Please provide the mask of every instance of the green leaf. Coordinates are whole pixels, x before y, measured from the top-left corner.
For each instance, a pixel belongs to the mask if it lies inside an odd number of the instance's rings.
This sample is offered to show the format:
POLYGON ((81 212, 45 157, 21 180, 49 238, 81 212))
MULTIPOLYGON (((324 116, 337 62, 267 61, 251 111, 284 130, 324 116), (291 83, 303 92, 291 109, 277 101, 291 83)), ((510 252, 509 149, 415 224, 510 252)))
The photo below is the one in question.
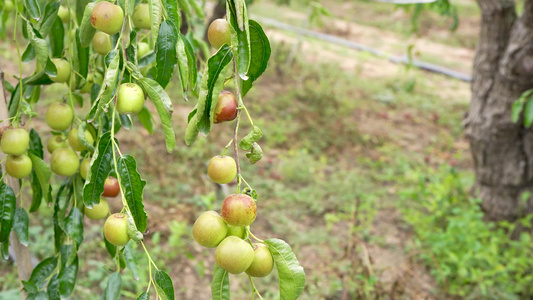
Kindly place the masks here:
POLYGON ((39 22, 37 28, 40 33, 42 37, 46 37, 49 33, 54 23, 57 20, 61 21, 57 16, 58 10, 60 5, 60 1, 52 1, 47 4, 45 8, 45 12, 43 17, 39 22))
POLYGON ((97 4, 93 2, 86 5, 79 29, 80 33, 79 36, 82 47, 87 47, 91 44, 92 40, 93 37, 96 32, 96 30, 92 25, 90 22, 90 16, 94 7, 97 4))
POLYGON ((184 35, 180 33, 179 36, 184 45, 185 52, 187 59, 187 63, 188 67, 187 68, 188 74, 189 88, 191 89, 195 89, 196 87, 198 75, 197 64, 196 59, 193 48, 189 41, 184 35))
POLYGON ((210 132, 213 122, 214 112, 220 91, 222 90, 225 79, 225 76, 233 56, 228 45, 223 45, 218 51, 218 52, 208 59, 206 68, 201 82, 196 114, 191 119, 186 130, 186 142, 189 146, 196 138, 194 129, 188 129, 192 126, 196 126, 198 131, 207 134, 210 132))
POLYGON ((112 57, 110 62, 108 66, 104 77, 104 81, 103 85, 95 102, 94 102, 88 115, 88 121, 91 122, 98 118, 102 112, 108 108, 113 99, 115 89, 117 85, 117 77, 119 69, 120 57, 118 50, 114 50, 109 52, 105 59, 112 57))
POLYGON ((250 161, 253 165, 254 164, 263 158, 262 157, 263 152, 261 148, 258 143, 254 142, 252 146, 251 152, 246 154, 246 156, 250 161))
POLYGON ((147 216, 144 210, 143 199, 143 190, 146 183, 140 176, 137 170, 136 160, 130 155, 124 155, 119 158, 117 171, 120 177, 120 183, 123 189, 125 198, 138 231, 145 232, 147 225, 147 216))
POLYGON ((59 290, 59 282, 57 274, 55 275, 53 275, 49 282, 47 286, 48 299, 51 300, 61 300, 61 296, 59 290))
POLYGON ((25 246, 28 246, 28 228, 29 220, 28 215, 25 209, 21 207, 17 207, 14 219, 14 224, 13 229, 16 233, 21 244, 25 246))
POLYGON ((149 292, 143 292, 143 293, 139 295, 136 299, 137 300, 150 300, 150 296, 149 292))
POLYGON ((56 257, 48 257, 42 261, 34 268, 30 277, 29 281, 39 288, 43 288, 48 279, 52 273, 56 269, 58 261, 56 257))
POLYGON ((31 150, 28 151, 28 155, 32 162, 33 170, 34 170, 42 190, 42 195, 46 196, 49 192, 50 186, 49 182, 51 176, 51 172, 48 165, 40 158, 39 158, 37 154, 31 150))
POLYGON ((176 32, 180 32, 180 16, 178 10, 178 4, 177 0, 162 0, 163 5, 167 13, 168 18, 172 23, 174 25, 175 29, 176 32))
POLYGON ((304 271, 293 252, 290 246, 282 240, 278 239, 269 239, 265 241, 268 246, 273 256, 278 272, 280 291, 280 300, 290 300, 297 299, 301 294, 306 284, 306 276, 304 271))
POLYGON ((22 58, 22 62, 28 62, 32 61, 35 57, 36 55, 33 47, 31 43, 29 43, 26 48, 22 55, 21 60, 22 58))
POLYGON ((128 269, 131 271, 133 279, 135 280, 139 280, 139 269, 137 261, 134 250, 131 247, 131 243, 128 243, 125 247, 124 251, 124 255, 128 269))
POLYGON ((29 135, 30 137, 30 143, 29 147, 38 157, 42 159, 43 157, 43 148, 41 140, 37 132, 32 128, 30 131, 29 135))
POLYGON ((29 21, 27 23, 27 30, 28 38, 33 47, 35 52, 36 52, 37 60, 41 66, 45 69, 45 73, 51 76, 55 76, 57 74, 57 70, 55 66, 51 61, 48 54, 49 54, 48 45, 46 41, 38 35, 36 31, 34 31, 33 27, 29 21))
POLYGON ((88 142, 85 136, 85 132, 87 127, 87 123, 84 121, 79 124, 78 129, 77 136, 78 134, 78 139, 83 147, 91 152, 94 152, 95 148, 93 145, 88 142))
POLYGON ((38 179, 35 169, 33 169, 30 175, 30 181, 32 189, 32 202, 29 210, 30 212, 34 212, 38 210, 41 204, 43 196, 41 186, 38 179))
POLYGON ((161 297, 162 300, 173 300, 174 298, 174 293, 173 284, 171 279, 168 274, 161 270, 157 270, 155 276, 155 282, 157 294, 161 297))
POLYGON ((149 110, 148 110, 145 105, 140 112, 136 115, 138 116, 141 123, 146 129, 150 134, 153 134, 153 129, 152 116, 149 110))
POLYGON ((88 74, 89 62, 89 58, 90 52, 88 47, 83 47, 81 43, 80 37, 81 31, 78 29, 76 29, 75 39, 76 41, 75 46, 76 44, 77 56, 78 60, 74 60, 74 68, 82 77, 86 79, 88 74))
POLYGON ((214 266, 213 279, 211 285, 212 300, 230 300, 230 292, 229 277, 229 273, 225 270, 221 268, 216 264, 214 266))
POLYGON ((248 151, 252 150, 253 146, 253 143, 258 141, 263 135, 261 130, 258 126, 254 125, 251 131, 240 141, 239 145, 243 150, 248 151))
POLYGON ((160 117, 165 137, 166 148, 169 153, 173 151, 175 147, 175 134, 172 128, 171 117, 173 110, 171 101, 168 95, 164 90, 158 83, 151 79, 147 78, 143 78, 138 81, 144 91, 150 98, 154 103, 160 117))
POLYGON ((39 5, 37 0, 25 0, 24 4, 31 18, 35 20, 39 20, 41 15, 41 13, 39 5))
POLYGON ((248 79, 242 81, 242 89, 241 87, 242 97, 244 97, 252 86, 254 81, 258 79, 266 69, 271 52, 271 49, 269 41, 260 24, 253 20, 249 20, 250 43, 251 49, 251 60, 247 75, 248 75, 248 79))
POLYGON ((105 295, 104 299, 107 300, 114 300, 119 299, 121 288, 121 277, 120 273, 113 272, 109 277, 106 289, 105 290, 105 295))
POLYGON ((76 0, 76 19, 79 25, 80 23, 81 25, 84 14, 85 9, 88 4, 92 2, 92 0, 76 0))
POLYGON ((237 70, 240 77, 244 80, 248 80, 247 73, 250 66, 251 56, 250 37, 248 15, 246 6, 243 0, 227 0, 227 9, 230 28, 232 48, 233 54, 236 58, 237 62, 237 70), (235 5, 237 2, 238 6, 235 5))
POLYGON ((68 216, 65 220, 65 226, 66 232, 69 236, 76 244, 78 246, 82 244, 83 238, 83 215, 81 211, 77 207, 73 207, 70 212, 68 216))
POLYGON ((161 23, 159 29, 159 33, 156 44, 156 65, 157 75, 154 79, 164 88, 167 86, 171 78, 177 62, 176 46, 178 41, 178 36, 173 25, 170 21, 166 20, 161 23))
POLYGON ((6 261, 8 260, 10 256, 9 255, 9 240, 3 243, 0 243, 1 248, 0 251, 1 254, 0 254, 3 260, 6 261))
POLYGON ((110 258, 115 258, 116 254, 117 246, 114 245, 109 242, 105 237, 105 235, 103 236, 104 240, 106 249, 110 255, 112 257, 110 258))
POLYGON ((199 131, 197 125, 198 121, 197 116, 197 109, 194 109, 189 115, 189 120, 188 125, 185 132, 185 141, 187 145, 191 145, 196 139, 199 133, 199 131))
POLYGON ((64 298, 68 298, 72 293, 75 287, 79 266, 79 262, 78 257, 75 250, 75 247, 67 245, 63 245, 61 249, 61 267, 58 278, 59 280, 59 289, 60 295, 64 298), (72 261, 69 265, 68 261, 73 257, 72 261))
POLYGON ((151 38, 152 43, 151 48, 153 48, 153 43, 158 40, 159 25, 161 21, 161 13, 160 0, 148 0, 149 12, 151 20, 151 30, 150 28, 152 40, 151 38))
MULTIPOLYGON (((83 191, 84 205, 90 207, 100 202, 100 196, 103 192, 104 188, 104 183, 113 167, 113 147, 110 132, 106 132, 101 136, 92 158, 91 162, 91 166, 87 175, 83 191)), ((115 138, 115 142, 118 143, 118 142, 115 138)))
POLYGON ((531 127, 531 126, 533 123, 533 97, 529 97, 531 98, 528 98, 526 104, 525 102, 524 115, 524 126, 527 128, 531 127))

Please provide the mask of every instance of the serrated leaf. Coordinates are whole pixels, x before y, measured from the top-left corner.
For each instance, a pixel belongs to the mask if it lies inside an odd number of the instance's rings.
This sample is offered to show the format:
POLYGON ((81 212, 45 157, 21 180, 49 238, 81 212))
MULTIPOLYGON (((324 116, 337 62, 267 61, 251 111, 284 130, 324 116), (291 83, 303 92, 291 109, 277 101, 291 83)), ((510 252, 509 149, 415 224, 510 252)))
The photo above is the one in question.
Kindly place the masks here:
POLYGON ((29 150, 28 155, 32 162, 33 170, 34 170, 42 190, 42 195, 44 196, 48 195, 50 187, 49 180, 50 182, 51 172, 49 166, 35 153, 31 150, 29 150))
POLYGON ((531 97, 526 100, 526 101, 524 109, 524 126, 527 128, 531 127, 531 126, 533 123, 533 97, 531 97))
POLYGON ((14 219, 14 222, 13 229, 16 233, 21 244, 25 246, 28 246, 28 230, 29 220, 28 215, 25 209, 21 207, 17 207, 14 219))
POLYGON ((61 298, 61 296, 59 290, 59 282, 57 274, 55 275, 53 275, 48 284, 47 287, 48 300, 60 300, 61 298))
POLYGON ((53 23, 51 32, 50 36, 51 56, 54 57, 61 57, 62 55, 64 44, 64 28, 60 18, 56 18, 56 21, 53 23))
POLYGON ((254 125, 249 133, 240 141, 239 145, 243 150, 248 151, 252 150, 253 146, 253 143, 258 141, 263 135, 261 130, 258 126, 254 125))
POLYGON ((216 264, 214 264, 213 279, 211 285, 212 300, 230 300, 230 292, 229 277, 229 273, 225 270, 221 268, 216 264))
POLYGON ((268 246, 273 256, 278 272, 280 291, 280 300, 295 300, 301 295, 306 284, 306 276, 304 271, 293 252, 291 247, 285 242, 279 239, 269 239, 265 241, 268 246))
POLYGON ((33 47, 31 43, 29 43, 26 48, 21 57, 22 62, 29 62, 33 60, 36 56, 36 54, 33 47))
MULTIPOLYGON (((103 192, 104 188, 104 183, 113 167, 113 147, 110 132, 106 132, 101 136, 91 160, 91 166, 88 172, 83 191, 84 205, 90 207, 100 202, 100 196, 103 192)), ((118 145, 118 142, 115 138, 115 141, 118 145)))
POLYGON ((229 46, 223 45, 218 51, 218 52, 208 59, 206 68, 201 82, 196 113, 189 123, 186 132, 186 142, 189 146, 196 138, 194 135, 195 130, 188 127, 196 126, 198 131, 207 134, 210 132, 213 122, 214 112, 220 91, 222 90, 228 68, 233 57, 229 46))
POLYGON ((83 215, 81 211, 77 207, 73 207, 65 220, 65 226, 66 232, 69 236, 75 242, 77 246, 81 245, 83 238, 83 215))
POLYGON ((27 26, 27 30, 28 38, 33 47, 37 57, 37 60, 43 68, 48 75, 53 76, 57 75, 57 70, 55 66, 51 61, 48 54, 48 46, 47 42, 34 31, 33 27, 29 21, 26 22, 27 26))
POLYGON ((269 41, 260 24, 253 20, 249 20, 250 43, 251 53, 251 60, 247 75, 248 75, 248 79, 242 81, 242 89, 241 87, 242 97, 244 97, 252 86, 254 81, 258 79, 266 69, 271 53, 271 49, 269 41))
POLYGON ((153 134, 153 129, 152 116, 149 110, 148 110, 145 105, 140 112, 136 115, 138 116, 141 123, 150 134, 153 134))
POLYGON ((117 77, 119 69, 120 57, 118 50, 114 50, 109 52, 105 59, 111 58, 110 62, 105 73, 103 85, 96 100, 94 102, 88 115, 88 122, 91 122, 98 118, 102 112, 108 108, 113 99, 114 93, 117 83, 117 77))
POLYGON ((32 283, 39 288, 43 288, 47 280, 55 269, 56 269, 58 261, 56 257, 48 257, 42 261, 34 268, 30 277, 28 281, 32 283))
POLYGON ((180 31, 180 16, 178 10, 178 4, 177 0, 163 0, 161 1, 167 13, 168 19, 169 20, 171 21, 175 28, 175 31, 178 32, 180 31))
POLYGON ((158 83, 151 79, 147 78, 143 78, 138 81, 144 91, 153 102, 160 117, 165 137, 166 148, 169 153, 173 151, 175 147, 175 134, 172 128, 171 118, 173 110, 171 101, 168 95, 164 90, 158 83))
POLYGON ((78 73, 83 78, 87 79, 89 64, 89 59, 90 51, 88 47, 84 47, 82 46, 80 36, 81 38, 81 31, 78 29, 76 29, 75 38, 76 43, 75 44, 76 46, 77 60, 74 60, 74 68, 78 73))
POLYGON ((227 5, 228 19, 230 27, 231 39, 233 55, 236 57, 237 63, 237 70, 240 77, 244 80, 248 80, 247 74, 250 64, 251 58, 250 37, 248 15, 246 5, 243 0, 238 0, 232 1, 226 1, 227 5), (240 22, 244 26, 238 26, 240 22), (236 2, 238 6, 235 5, 236 2))
POLYGON ((78 257, 76 253, 76 247, 71 245, 63 245, 61 248, 61 265, 59 275, 58 277, 59 281, 59 292, 62 297, 65 298, 69 297, 72 293, 75 287, 79 266, 79 262, 78 257))
POLYGON ((121 277, 120 273, 113 272, 110 276, 109 275, 107 286, 105 290, 105 295, 104 299, 107 300, 114 300, 119 299, 121 288, 121 277))
POLYGON ((157 270, 155 276, 155 282, 157 294, 161 297, 162 300, 173 300, 174 298, 174 290, 172 281, 168 274, 161 270, 157 270))
POLYGON ((143 232, 146 230, 147 224, 147 216, 144 210, 143 199, 143 190, 146 183, 140 176, 137 170, 136 160, 130 155, 124 155, 119 158, 117 171, 120 177, 120 183, 124 192, 124 196, 125 198, 138 231, 143 232))
POLYGON ((135 253, 131 247, 131 243, 129 243, 125 246, 124 251, 124 255, 127 266, 130 271, 134 280, 139 280, 139 269, 136 257, 135 258, 135 253))
POLYGON ((36 131, 32 128, 29 133, 30 141, 29 147, 38 157, 42 159, 43 157, 43 148, 42 144, 41 139, 36 131))
POLYGON ((25 0, 24 4, 31 18, 35 20, 39 20, 41 15, 41 13, 39 5, 37 1, 38 0, 25 0))
POLYGON ((39 22, 37 28, 43 38, 47 36, 53 26, 54 22, 58 19, 57 16, 58 10, 60 5, 60 1, 52 1, 47 4, 45 8, 45 12, 43 17, 39 22))
POLYGON ((139 295, 136 299, 137 300, 150 300, 150 296, 149 292, 143 292, 143 293, 139 295))
POLYGON ((149 11, 151 23, 151 29, 150 29, 152 40, 151 38, 152 43, 151 47, 153 48, 153 44, 156 40, 157 41, 159 29, 159 25, 161 21, 161 11, 160 0, 148 0, 149 11))
POLYGON ((164 89, 166 87, 171 78, 177 62, 176 48, 178 40, 178 36, 174 26, 171 21, 165 20, 160 25, 156 45, 156 65, 157 75, 155 79, 164 89))
POLYGON ((96 32, 96 30, 92 25, 90 22, 90 16, 94 7, 97 4, 93 2, 86 5, 80 25, 79 29, 80 33, 79 36, 82 47, 87 47, 91 44, 92 40, 93 37, 96 32))
POLYGON ((195 89, 196 87, 198 76, 197 64, 196 59, 193 48, 189 41, 183 34, 179 33, 180 38, 184 44, 185 48, 185 52, 187 57, 188 70, 189 82, 189 88, 191 89, 195 89))
POLYGON ((34 169, 32 169, 32 171, 30 175, 30 181, 32 189, 32 202, 29 210, 30 212, 34 212, 38 210, 41 204, 43 196, 41 186, 38 179, 37 175, 34 169))

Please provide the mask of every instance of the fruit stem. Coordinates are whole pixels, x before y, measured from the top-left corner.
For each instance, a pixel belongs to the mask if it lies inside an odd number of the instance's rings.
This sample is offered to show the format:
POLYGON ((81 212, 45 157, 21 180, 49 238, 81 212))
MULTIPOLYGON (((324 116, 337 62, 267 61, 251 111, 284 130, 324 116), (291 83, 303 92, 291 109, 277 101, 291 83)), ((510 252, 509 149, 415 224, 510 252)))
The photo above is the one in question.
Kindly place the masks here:
MULTIPOLYGON (((240 193, 241 179, 241 172, 239 160, 238 156, 237 137, 240 118, 241 110, 237 110, 237 114, 236 119, 234 132, 233 139, 235 158, 237 170, 237 193, 240 193)), ((240 84, 240 79, 238 75, 236 65, 236 61, 234 57, 233 59, 234 75, 237 94, 238 96, 238 102, 239 106, 242 106, 243 104, 239 86, 240 84)))
POLYGON ((258 238, 254 235, 253 234, 247 227, 246 231, 247 229, 248 234, 254 238, 256 240, 262 243, 264 243, 264 241, 258 238))
POLYGON ((252 295, 252 300, 254 296, 253 297, 254 292, 259 298, 259 299, 263 300, 262 296, 261 295, 258 290, 257 290, 253 281, 251 277, 252 276, 248 276, 251 286, 253 290, 252 295))
POLYGON ((159 270, 155 263, 152 259, 143 242, 142 240, 141 242, 140 242, 146 254, 149 261, 154 267, 157 270, 159 270))
POLYGON ((228 143, 223 150, 221 154, 222 157, 224 157, 227 150, 231 145, 232 144, 234 140, 232 138, 228 143))

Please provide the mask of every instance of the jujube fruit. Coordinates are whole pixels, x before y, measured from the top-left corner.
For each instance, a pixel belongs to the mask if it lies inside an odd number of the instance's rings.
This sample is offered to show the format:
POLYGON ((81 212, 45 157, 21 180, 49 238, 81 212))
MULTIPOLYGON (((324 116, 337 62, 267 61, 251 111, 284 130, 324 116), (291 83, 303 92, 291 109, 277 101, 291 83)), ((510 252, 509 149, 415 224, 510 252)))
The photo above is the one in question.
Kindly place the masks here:
POLYGON ((118 196, 120 192, 120 188, 118 180, 116 178, 109 176, 111 177, 106 178, 105 182, 104 183, 104 190, 102 194, 102 196, 107 197, 114 197, 118 196))
POLYGON ((258 243, 254 243, 254 258, 252 263, 249 267, 245 272, 250 276, 255 277, 265 277, 271 273, 274 265, 274 261, 271 253, 267 245, 258 243))
POLYGON ((7 157, 5 165, 6 171, 7 174, 15 178, 21 179, 30 175, 32 168, 32 161, 27 155, 23 154, 18 156, 10 155, 7 157))
POLYGON ((64 103, 60 102, 55 102, 50 104, 46 112, 45 119, 48 126, 54 130, 62 131, 68 129, 72 122, 74 115, 72 108, 68 105, 64 103))
POLYGON ((88 172, 90 167, 91 159, 92 158, 84 158, 81 163, 80 167, 80 171, 79 172, 81 177, 85 180, 87 179, 88 172))
POLYGON ((92 43, 93 49, 99 54, 106 56, 112 49, 112 47, 111 40, 109 35, 103 32, 98 32, 93 36, 92 43))
POLYGON ((229 27, 228 22, 224 19, 215 19, 210 25, 208 29, 208 39, 210 43, 214 48, 219 49, 222 45, 226 44, 231 45, 231 36, 229 27))
POLYGON ((120 213, 115 213, 107 218, 104 227, 104 234, 106 239, 112 244, 119 246, 123 246, 127 244, 130 238, 127 232, 127 215, 120 213))
POLYGON ((135 114, 141 111, 143 107, 144 103, 144 95, 143 91, 140 86, 134 83, 124 83, 119 86, 117 99, 116 103, 116 107, 117 111, 121 114, 135 114))
POLYGON ((223 218, 229 225, 236 226, 247 226, 251 224, 255 220, 257 213, 257 209, 255 201, 251 197, 247 195, 241 194, 234 194, 226 197, 223 202, 222 207, 221 214, 223 218))
POLYGON ((196 242, 202 246, 210 248, 216 247, 226 237, 228 229, 228 225, 224 221, 222 217, 215 211, 207 211, 202 213, 194 223, 192 232, 194 238, 196 242))
POLYGON ((68 23, 70 20, 70 12, 68 8, 61 5, 59 8, 57 16, 61 19, 61 21, 64 23, 68 23))
POLYGON ((52 154, 55 150, 60 148, 64 148, 68 147, 68 144, 66 138, 62 136, 52 136, 48 141, 47 145, 47 149, 50 154, 52 154))
POLYGON ((235 236, 229 236, 222 241, 216 249, 215 254, 215 260, 218 266, 232 274, 239 274, 245 271, 252 264, 254 257, 254 253, 253 249, 249 243, 235 236))
POLYGON ((221 91, 219 95, 215 109, 214 116, 214 123, 220 123, 226 121, 230 121, 235 119, 237 115, 237 109, 238 105, 235 96, 231 92, 227 91, 221 91))
POLYGON ((71 69, 70 64, 66 60, 59 58, 52 58, 51 61, 53 62, 56 67, 57 73, 55 76, 49 75, 49 78, 53 81, 58 83, 62 83, 67 82, 70 76, 71 69))
MULTIPOLYGON (((85 150, 85 148, 82 144, 78 136, 78 130, 77 128, 73 128, 69 133, 68 138, 69 145, 75 150, 77 151, 81 151, 85 150)), ((85 130, 84 135, 86 140, 89 144, 93 145, 94 141, 94 139, 90 132, 87 130, 85 130)))
POLYGON ((210 159, 208 164, 207 173, 209 177, 213 182, 221 184, 225 184, 229 183, 234 179, 237 174, 237 169, 235 160, 229 156, 216 156, 210 159))
POLYGON ((21 155, 26 152, 29 146, 29 135, 25 130, 21 128, 15 129, 10 129, 4 132, 0 141, 0 149, 3 153, 11 155, 21 155))
POLYGON ((121 7, 106 1, 104 1, 96 4, 91 13, 90 20, 92 26, 96 29, 104 32, 110 35, 116 34, 121 30, 124 19, 124 13, 121 7))
POLYGON ((106 217, 109 213, 109 206, 107 200, 104 198, 100 198, 100 202, 99 204, 95 204, 92 208, 86 207, 84 207, 84 213, 88 218, 93 220, 102 219, 106 217))
POLYGON ((75 174, 78 169, 79 165, 79 159, 77 154, 70 148, 59 148, 54 151, 50 159, 50 164, 51 170, 55 173, 59 175, 66 176, 71 176, 75 174))
POLYGON ((140 42, 139 44, 138 42, 137 58, 141 58, 147 54, 150 50, 150 48, 148 44, 144 42, 140 42))
POLYGON ((142 3, 138 4, 134 10, 132 17, 132 22, 133 20, 134 27, 142 29, 150 29, 151 27, 151 21, 148 4, 142 3))
POLYGON ((246 231, 245 227, 236 226, 228 225, 228 229, 227 236, 234 236, 244 239, 246 235, 246 231))

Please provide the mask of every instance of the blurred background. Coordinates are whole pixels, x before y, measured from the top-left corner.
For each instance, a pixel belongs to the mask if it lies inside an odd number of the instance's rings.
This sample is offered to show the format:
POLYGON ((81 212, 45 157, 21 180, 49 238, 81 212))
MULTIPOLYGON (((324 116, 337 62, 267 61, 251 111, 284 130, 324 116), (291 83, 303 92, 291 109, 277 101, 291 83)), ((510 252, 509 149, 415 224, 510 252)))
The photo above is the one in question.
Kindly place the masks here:
MULTIPOLYGON (((243 176, 258 192, 258 216, 253 226, 253 234, 263 239, 274 237, 289 241, 307 275, 307 286, 301 299, 518 299, 531 294, 531 245, 529 233, 512 240, 507 230, 514 225, 485 223, 473 186, 473 164, 461 123, 471 98, 470 85, 466 80, 470 76, 479 29, 480 13, 474 0, 455 0, 452 8, 433 5, 400 5, 368 1, 256 1, 249 5, 250 16, 263 25, 272 45, 272 54, 268 68, 245 99, 251 114, 263 131, 263 159, 254 166, 242 159, 243 176), (460 79, 419 69, 409 59, 435 64, 460 73, 460 79), (352 45, 335 42, 335 37, 370 47, 379 55, 353 49, 352 45), (288 25, 323 35, 304 35, 288 25), (388 60, 391 55, 406 60, 403 65, 388 60)), ((187 115, 195 103, 195 98, 185 103, 181 98, 177 78, 166 89, 174 104, 173 127, 178 138, 177 151, 167 154, 159 121, 152 136, 140 125, 118 134, 121 150, 137 157, 140 175, 147 181, 144 202, 148 217, 149 234, 144 238, 158 265, 173 277, 177 299, 209 299, 215 249, 205 249, 195 243, 191 235, 192 224, 202 211, 219 209, 224 196, 235 188, 214 185, 206 176, 206 162, 225 146, 233 131, 233 124, 216 125, 209 136, 188 147, 183 141, 187 115)), ((79 251, 80 271, 73 299, 97 299, 105 287, 105 279, 113 266, 100 235, 104 220, 94 221, 85 219, 85 244, 79 251)), ((32 218, 30 250, 38 260, 53 252, 52 207, 41 207, 38 218, 32 218)), ((19 285, 15 266, 10 262, 0 262, 0 299, 16 297, 19 285)), ((18 71, 12 34, 0 42, 0 64, 9 82, 18 71)), ((55 84, 44 89, 39 104, 42 114, 33 121, 44 129, 44 110, 66 89, 65 85, 55 84)), ((249 299, 251 290, 245 276, 231 276, 232 299, 249 299)), ((266 299, 278 299, 275 273, 254 283, 266 299)), ((147 288, 129 276, 123 276, 123 299, 131 299, 147 288)), ((121 209, 120 199, 109 200, 115 212, 121 209)), ((139 264, 144 265, 146 259, 142 249, 137 249, 139 264)), ((205 3, 205 13, 211 14, 216 4, 205 3)), ((24 65, 24 72, 30 74, 35 66, 24 65)), ((149 276, 140 271, 141 283, 149 276)), ((248 132, 249 124, 245 123, 241 132, 248 132)))

